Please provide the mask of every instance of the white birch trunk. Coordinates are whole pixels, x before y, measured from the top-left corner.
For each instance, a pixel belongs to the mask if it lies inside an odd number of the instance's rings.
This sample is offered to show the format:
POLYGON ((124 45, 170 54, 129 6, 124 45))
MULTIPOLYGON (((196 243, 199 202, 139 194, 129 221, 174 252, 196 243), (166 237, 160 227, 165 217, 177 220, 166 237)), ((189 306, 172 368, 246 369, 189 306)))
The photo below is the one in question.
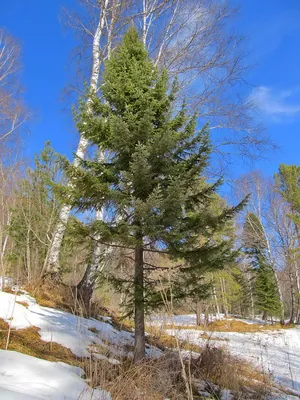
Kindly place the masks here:
MULTIPOLYGON (((4 242, 3 239, 3 233, 1 229, 0 236, 0 243, 2 247, 1 246, 0 257, 0 262, 2 281, 2 287, 1 285, 2 291, 5 287, 5 270, 4 259, 8 242, 8 235, 7 230, 5 235, 4 242), (3 240, 3 244, 2 242, 3 240)), ((7 219, 7 227, 9 227, 10 223, 10 218, 11 214, 9 211, 7 219)))
MULTIPOLYGON (((109 252, 109 250, 104 248, 104 247, 100 242, 100 235, 96 233, 93 237, 94 241, 93 254, 89 265, 88 265, 84 275, 82 279, 78 284, 78 288, 82 293, 85 289, 87 296, 91 297, 93 292, 96 280, 96 276, 97 272, 101 272, 103 270, 105 263, 105 254, 109 252)), ((109 27, 108 26, 107 40, 108 44, 107 49, 107 59, 110 59, 112 48, 112 44, 113 32, 116 21, 116 11, 120 4, 119 0, 115 0, 113 3, 112 15, 109 27)), ((102 209, 96 212, 95 219, 98 220, 103 220, 104 216, 104 206, 102 209)), ((98 161, 101 162, 105 159, 105 154, 99 148, 98 153, 98 161)))
MULTIPOLYGON (((55 230, 49 252, 46 271, 49 274, 57 274, 60 268, 59 259, 60 251, 66 227, 72 207, 68 203, 62 206, 59 216, 59 221, 55 230)), ((99 77, 101 60, 100 59, 100 40, 103 32, 107 8, 108 4, 108 0, 105 0, 100 16, 98 25, 94 36, 92 48, 93 62, 90 83, 90 90, 96 94, 99 77)), ((80 137, 73 165, 78 168, 80 160, 84 158, 86 150, 88 146, 88 141, 84 136, 84 132, 80 133, 80 137)), ((91 112, 90 101, 91 103, 90 97, 87 101, 87 112, 91 112)), ((72 182, 69 182, 69 187, 72 187, 72 182)))
POLYGON ((281 322, 284 322, 284 305, 283 296, 277 272, 275 265, 275 263, 272 252, 271 247, 270 241, 263 222, 261 208, 261 188, 257 181, 256 186, 258 202, 258 209, 257 211, 260 223, 263 230, 263 232, 267 246, 267 250, 270 262, 270 264, 274 277, 279 297, 280 303, 281 312, 280 319, 281 317, 281 322))

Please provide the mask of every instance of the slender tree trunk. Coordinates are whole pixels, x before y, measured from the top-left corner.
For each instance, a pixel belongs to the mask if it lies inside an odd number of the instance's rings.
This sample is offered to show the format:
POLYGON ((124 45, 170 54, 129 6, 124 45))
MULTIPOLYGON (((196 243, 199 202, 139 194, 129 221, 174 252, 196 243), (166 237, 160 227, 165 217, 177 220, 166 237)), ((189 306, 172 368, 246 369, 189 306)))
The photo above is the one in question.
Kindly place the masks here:
POLYGON ((255 315, 254 299, 253 292, 252 284, 251 279, 251 277, 248 273, 247 278, 248 276, 248 281, 250 293, 251 310, 251 315, 249 316, 253 319, 255 315))
POLYGON ((141 244, 138 244, 135 249, 135 262, 134 285, 134 295, 135 317, 135 344, 134 359, 134 363, 138 363, 142 361, 145 357, 145 332, 144 309, 144 277, 143 254, 143 248, 141 244))
MULTIPOLYGON (((90 303, 94 289, 96 280, 97 272, 101 272, 104 266, 104 258, 106 254, 104 250, 104 246, 100 243, 100 239, 101 239, 99 234, 93 234, 93 243, 92 256, 90 261, 87 266, 85 273, 83 277, 77 286, 77 292, 84 301, 86 305, 90 303)), ((96 212, 96 220, 103 220, 103 208, 96 212)))
MULTIPOLYGON (((6 274, 4 260, 5 255, 9 237, 8 234, 8 229, 10 225, 10 219, 11 213, 9 212, 7 217, 6 228, 6 232, 4 237, 3 238, 4 224, 4 215, 3 217, 2 226, 2 230, 0 226, 0 247, 1 245, 0 254, 1 275, 2 277, 2 291, 5 287, 5 276, 6 274)), ((2 205, 2 210, 4 210, 3 203, 2 205)))
MULTIPOLYGON (((215 287, 216 286, 212 285, 212 294, 215 302, 217 317, 218 319, 220 316, 220 312, 218 300, 216 293, 215 287)), ((214 279, 213 274, 212 273, 211 277, 212 275, 212 283, 214 279)))
POLYGON ((295 319, 295 294, 293 278, 291 270, 289 273, 290 286, 291 294, 291 309, 289 323, 292 324, 294 323, 295 319))
POLYGON ((224 312, 226 317, 228 316, 228 307, 226 297, 226 288, 224 279, 220 277, 220 281, 222 297, 223 305, 224 312))
MULTIPOLYGON (((60 251, 66 227, 69 217, 72 205, 66 204, 62 206, 59 217, 59 221, 54 232, 49 252, 49 256, 47 262, 46 273, 58 278, 60 269, 59 260, 60 251)), ((90 90, 96 94, 97 91, 100 69, 100 41, 103 31, 108 4, 108 0, 105 0, 99 19, 98 25, 94 36, 92 48, 93 60, 90 83, 90 90)), ((84 159, 85 153, 88 146, 88 141, 84 136, 84 132, 81 132, 79 141, 73 165, 78 167, 81 159, 84 159)), ((91 110, 91 100, 90 97, 87 101, 87 111, 91 110)), ((72 181, 67 184, 72 188, 72 181)))
POLYGON ((295 320, 298 325, 300 322, 300 280, 299 271, 297 267, 297 263, 295 261, 294 266, 294 271, 296 280, 297 294, 297 307, 296 318, 295 320))
POLYGON ((95 285, 97 278, 97 273, 101 271, 104 265, 102 259, 104 255, 103 246, 96 242, 92 255, 92 259, 88 264, 83 277, 77 286, 77 292, 79 296, 83 301, 88 311, 89 310, 95 285), (102 268, 98 267, 102 264, 102 268))
POLYGON ((198 300, 196 303, 196 325, 199 326, 201 325, 201 304, 198 300))
MULTIPOLYGON (((92 294, 94 290, 95 281, 94 277, 100 265, 101 254, 103 246, 101 246, 100 240, 100 236, 96 234, 94 237, 95 242, 94 245, 92 259, 92 265, 88 265, 86 272, 83 278, 87 282, 81 281, 78 286, 79 292, 83 293, 85 285, 87 287, 88 293, 91 299, 92 294)), ((117 11, 120 6, 119 0, 114 0, 112 4, 111 3, 112 11, 111 20, 108 28, 107 37, 107 59, 109 60, 111 55, 113 34, 114 29, 116 22, 117 15, 117 11)), ((95 220, 103 220, 104 216, 104 207, 100 210, 96 211, 95 220)), ((98 148, 98 161, 101 162, 105 159, 105 154, 98 148)), ((106 0, 105 7, 108 5, 107 0, 106 0)), ((97 49, 93 47, 93 51, 97 51, 97 49)))
POLYGON ((29 226, 27 230, 26 243, 26 257, 27 273, 27 277, 28 283, 30 283, 31 277, 31 258, 30 241, 30 228, 29 226))

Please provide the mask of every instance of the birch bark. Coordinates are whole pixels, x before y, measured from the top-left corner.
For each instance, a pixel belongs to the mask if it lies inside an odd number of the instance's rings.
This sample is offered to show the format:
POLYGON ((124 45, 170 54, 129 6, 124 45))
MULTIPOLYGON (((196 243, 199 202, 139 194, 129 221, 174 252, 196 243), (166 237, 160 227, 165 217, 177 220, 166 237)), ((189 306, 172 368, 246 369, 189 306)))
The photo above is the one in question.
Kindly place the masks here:
MULTIPOLYGON (((62 206, 59 217, 59 221, 54 232, 50 248, 47 262, 46 273, 52 275, 59 275, 60 266, 59 263, 59 256, 64 234, 72 206, 69 203, 62 206)), ((90 83, 90 88, 91 92, 97 92, 101 61, 100 46, 100 41, 103 33, 108 5, 109 0, 105 0, 100 12, 99 21, 94 35, 92 49, 93 60, 90 83)), ((88 142, 84 135, 84 132, 81 132, 73 163, 74 167, 78 167, 82 158, 83 160, 88 146, 88 142)), ((90 97, 87 101, 87 111, 91 113, 91 100, 90 97)), ((71 188, 73 183, 71 181, 68 184, 71 188)))

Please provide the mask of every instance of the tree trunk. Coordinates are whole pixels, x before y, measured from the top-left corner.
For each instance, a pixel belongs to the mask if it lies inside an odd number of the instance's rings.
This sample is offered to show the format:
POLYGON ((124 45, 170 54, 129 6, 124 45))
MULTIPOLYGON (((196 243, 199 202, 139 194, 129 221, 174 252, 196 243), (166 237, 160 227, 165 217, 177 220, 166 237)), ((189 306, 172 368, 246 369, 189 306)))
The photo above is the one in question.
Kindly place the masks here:
POLYGON ((267 320, 267 311, 264 310, 262 316, 262 320, 265 321, 267 320))
POLYGON ((31 257, 30 240, 30 228, 29 226, 27 230, 26 243, 26 257, 27 275, 27 279, 28 283, 30 283, 31 277, 31 257))
POLYGON ((248 281, 250 293, 251 310, 250 313, 251 313, 250 316, 253 320, 254 319, 255 313, 254 301, 253 292, 252 284, 251 279, 251 277, 248 273, 247 278, 248 276, 248 281))
POLYGON ((293 278, 292 273, 290 270, 289 277, 290 282, 291 296, 291 310, 289 323, 292 324, 294 323, 295 319, 295 294, 293 278))
MULTIPOLYGON (((93 234, 93 245, 92 256, 90 261, 87 266, 85 273, 82 279, 77 286, 78 293, 84 301, 86 305, 89 304, 95 287, 97 271, 101 271, 105 265, 101 259, 105 258, 104 247, 100 242, 100 238, 99 234, 93 234), (99 268, 101 264, 101 260, 102 262, 102 268, 99 268), (88 301, 88 303, 85 302, 88 301)), ((103 207, 101 210, 96 212, 96 220, 103 220, 103 207)))
POLYGON ((219 307, 218 300, 216 293, 215 286, 213 284, 214 279, 213 274, 211 274, 212 282, 212 294, 215 302, 217 317, 218 320, 220 317, 220 311, 219 307))
MULTIPOLYGON (((60 251, 66 227, 72 207, 68 203, 62 206, 59 217, 59 221, 54 232, 50 248, 46 272, 49 275, 55 276, 59 275, 60 266, 59 263, 59 259, 60 251)), ((97 27, 94 37, 92 47, 93 61, 90 82, 90 90, 96 94, 100 71, 100 41, 103 31, 108 4, 108 0, 106 0, 102 8, 97 27)), ((84 159, 85 153, 88 146, 88 141, 84 136, 84 132, 80 132, 80 138, 73 163, 74 167, 78 167, 81 159, 84 159)), ((91 111, 91 100, 90 97, 87 101, 87 112, 91 111)), ((67 186, 72 187, 72 182, 69 182, 67 186)))
POLYGON ((300 281, 299 272, 297 267, 297 263, 294 264, 294 265, 296 281, 297 293, 297 307, 296 318, 295 320, 298 325, 300 321, 300 281))
POLYGON ((201 306, 200 302, 197 301, 196 306, 196 325, 199 326, 201 325, 201 306))
POLYGON ((220 277, 220 282, 222 297, 223 304, 223 308, 225 316, 226 318, 228 315, 228 308, 226 296, 226 290, 225 281, 224 279, 220 277))
POLYGON ((98 267, 101 265, 101 260, 103 253, 103 246, 97 242, 95 242, 91 261, 88 264, 85 272, 81 280, 77 286, 77 294, 80 299, 84 302, 87 312, 89 311, 97 277, 97 272, 103 269, 98 267))
POLYGON ((144 309, 144 277, 143 254, 143 248, 141 244, 138 244, 135 249, 135 262, 134 285, 134 296, 135 318, 135 344, 134 359, 134 363, 138 363, 142 361, 145 357, 145 332, 144 309))

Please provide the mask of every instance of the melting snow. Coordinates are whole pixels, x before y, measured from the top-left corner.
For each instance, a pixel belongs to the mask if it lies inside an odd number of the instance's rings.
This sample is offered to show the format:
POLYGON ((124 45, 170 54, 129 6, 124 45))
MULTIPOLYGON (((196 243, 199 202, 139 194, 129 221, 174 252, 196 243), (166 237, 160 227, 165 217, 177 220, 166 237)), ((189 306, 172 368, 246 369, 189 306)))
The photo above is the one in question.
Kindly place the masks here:
POLYGON ((83 371, 77 367, 73 367, 63 363, 52 362, 33 357, 13 351, 0 350, 0 398, 4 400, 25 400, 29 399, 60 400, 112 400, 108 392, 98 389, 93 389, 87 385, 81 377, 83 371))
MULTIPOLYGON (((254 333, 220 332, 208 332, 212 339, 220 339, 222 340, 213 340, 213 345, 218 346, 227 347, 231 353, 241 357, 249 361, 266 372, 270 373, 278 383, 287 388, 291 389, 296 395, 300 396, 300 327, 285 329, 274 331, 269 331, 254 333)), ((167 329, 166 333, 177 336, 180 340, 186 340, 194 344, 201 345, 207 342, 208 339, 201 338, 202 330, 182 329, 177 330, 167 329)), ((196 317, 189 316, 179 316, 174 322, 175 325, 192 325, 192 320, 196 317)), ((261 321, 252 321, 253 324, 261 321)), ((252 322, 247 320, 243 322, 252 322)))
MULTIPOLYGON (((51 308, 43 307, 39 306, 33 298, 26 294, 18 296, 8 293, 0 292, 0 317, 6 321, 11 323, 11 327, 17 329, 22 329, 34 326, 38 328, 42 340, 49 342, 55 342, 70 349, 73 353, 79 357, 86 357, 90 356, 90 350, 96 351, 95 345, 99 345, 104 348, 109 347, 110 352, 117 356, 128 355, 128 346, 134 346, 134 338, 132 333, 125 331, 116 329, 108 322, 103 322, 93 319, 89 319, 77 316, 70 313, 51 308), (17 302, 25 302, 29 304, 28 308, 17 302)), ((162 355, 161 351, 154 347, 147 346, 147 354, 152 357, 156 357, 162 355)), ((110 321, 107 317, 105 321, 110 321)))

